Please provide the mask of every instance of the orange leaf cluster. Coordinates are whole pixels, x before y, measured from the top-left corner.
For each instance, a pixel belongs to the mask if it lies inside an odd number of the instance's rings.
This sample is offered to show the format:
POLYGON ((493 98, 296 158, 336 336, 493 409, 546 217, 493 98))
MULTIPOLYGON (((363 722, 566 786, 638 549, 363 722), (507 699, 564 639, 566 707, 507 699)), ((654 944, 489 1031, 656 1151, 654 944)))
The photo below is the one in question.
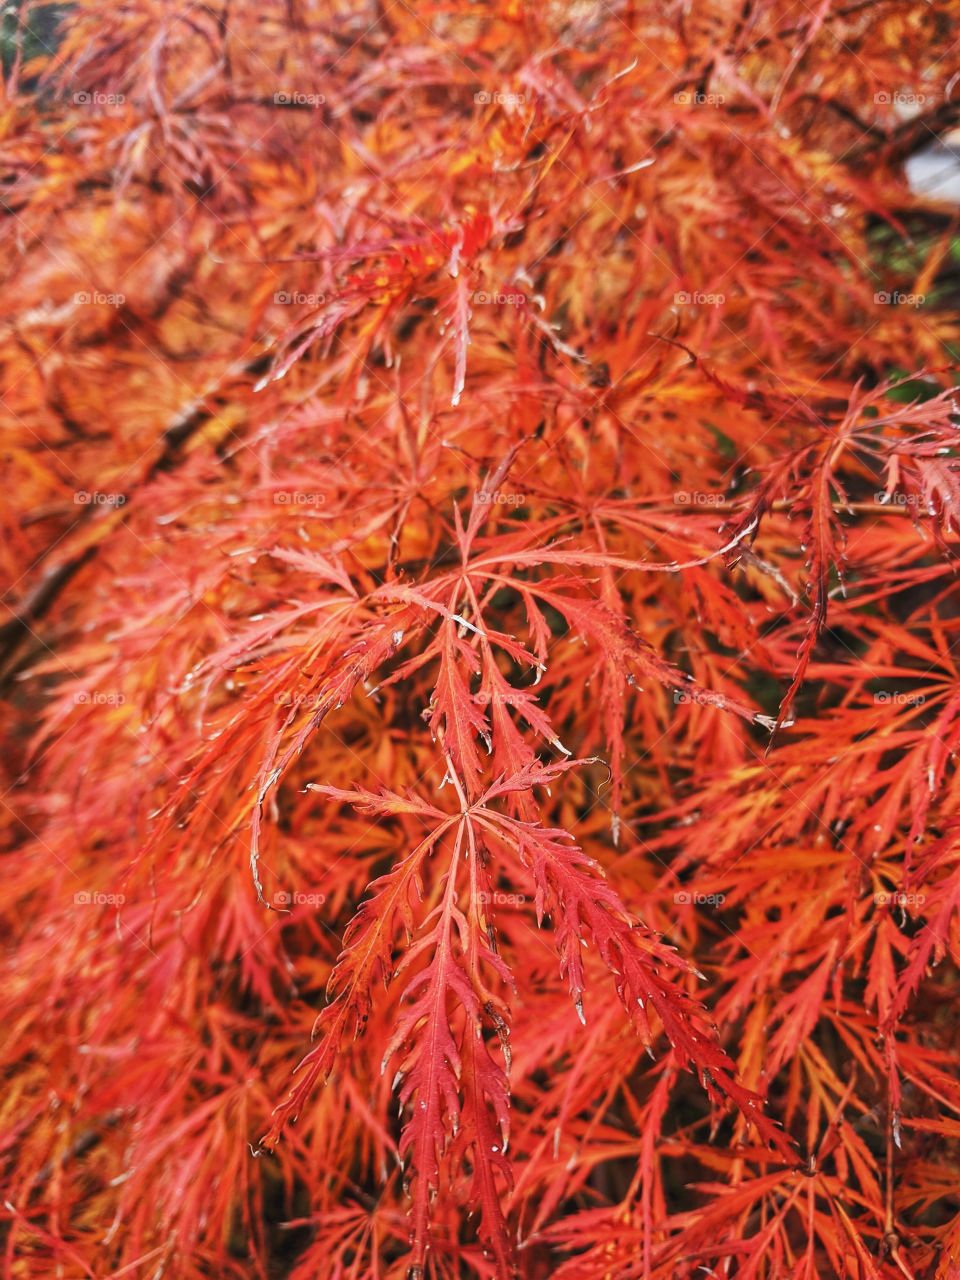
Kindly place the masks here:
POLYGON ((0 1273, 5 1277, 347 1280, 833 1280, 956 1280, 960 1275, 960 1021, 960 666, 960 442, 957 200, 917 184, 918 162, 949 157, 960 116, 956 0, 525 2, 86 0, 55 6, 23 2, 4 15, 0 341, 5 502, 0 518, 3 915, 0 1273))

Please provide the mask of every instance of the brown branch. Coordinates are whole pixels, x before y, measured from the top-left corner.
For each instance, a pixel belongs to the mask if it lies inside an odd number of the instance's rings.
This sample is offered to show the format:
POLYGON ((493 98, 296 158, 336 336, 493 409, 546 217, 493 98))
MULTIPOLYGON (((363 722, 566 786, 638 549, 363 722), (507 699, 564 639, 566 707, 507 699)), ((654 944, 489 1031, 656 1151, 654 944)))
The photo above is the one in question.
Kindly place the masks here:
MULTIPOLYGON (((26 591, 6 622, 0 625, 0 688, 8 682, 16 670, 20 647, 33 630, 33 624, 45 617, 65 589, 81 570, 99 554, 100 544, 95 543, 61 561, 26 591)), ((123 494, 121 525, 125 523, 137 493, 159 474, 172 470, 182 461, 184 446, 214 416, 215 392, 188 407, 170 423, 159 438, 159 451, 136 486, 123 494)), ((233 376, 259 376, 269 367, 270 357, 263 354, 232 371, 233 376)), ((92 518, 115 516, 115 509, 87 506, 75 524, 83 526, 92 518)), ((41 566, 54 553, 51 547, 40 559, 41 566)))

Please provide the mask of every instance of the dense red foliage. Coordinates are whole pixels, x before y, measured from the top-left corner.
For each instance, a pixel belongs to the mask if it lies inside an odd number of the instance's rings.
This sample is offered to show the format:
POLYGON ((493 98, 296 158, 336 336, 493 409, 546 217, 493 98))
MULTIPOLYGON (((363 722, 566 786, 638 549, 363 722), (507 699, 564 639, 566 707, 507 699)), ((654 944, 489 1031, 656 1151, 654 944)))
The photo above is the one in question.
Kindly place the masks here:
POLYGON ((42 6, 10 15, 2 142, 3 543, 4 927, 13 941, 0 982, 3 1276, 625 1280, 960 1276, 960 1109, 957 945, 960 938, 960 620, 955 207, 911 192, 903 163, 957 121, 956 4, 941 0, 384 3, 77 0, 57 30, 42 6))

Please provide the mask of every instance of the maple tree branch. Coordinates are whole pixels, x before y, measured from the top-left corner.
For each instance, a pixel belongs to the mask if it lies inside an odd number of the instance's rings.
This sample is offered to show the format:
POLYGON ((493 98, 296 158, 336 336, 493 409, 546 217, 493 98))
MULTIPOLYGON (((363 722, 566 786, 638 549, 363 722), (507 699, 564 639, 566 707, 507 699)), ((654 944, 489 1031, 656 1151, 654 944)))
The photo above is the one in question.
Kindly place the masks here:
MULTIPOLYGON (((0 688, 12 678, 18 668, 18 651, 31 635, 33 624, 43 619, 79 572, 99 555, 101 543, 96 541, 60 563, 27 589, 9 617, 0 626, 0 688)), ((184 447, 215 415, 216 409, 210 406, 212 397, 205 397, 203 401, 184 410, 165 428, 158 441, 159 451, 148 466, 135 489, 124 491, 119 523, 124 523, 137 494, 157 476, 174 470, 184 458, 184 447)), ((244 363, 237 372, 254 377, 260 376, 270 365, 269 355, 261 355, 244 363)), ((107 509, 86 504, 75 523, 77 527, 86 525, 92 519, 109 517, 112 513, 107 509)), ((52 548, 40 557, 40 565, 54 552, 52 548)))

